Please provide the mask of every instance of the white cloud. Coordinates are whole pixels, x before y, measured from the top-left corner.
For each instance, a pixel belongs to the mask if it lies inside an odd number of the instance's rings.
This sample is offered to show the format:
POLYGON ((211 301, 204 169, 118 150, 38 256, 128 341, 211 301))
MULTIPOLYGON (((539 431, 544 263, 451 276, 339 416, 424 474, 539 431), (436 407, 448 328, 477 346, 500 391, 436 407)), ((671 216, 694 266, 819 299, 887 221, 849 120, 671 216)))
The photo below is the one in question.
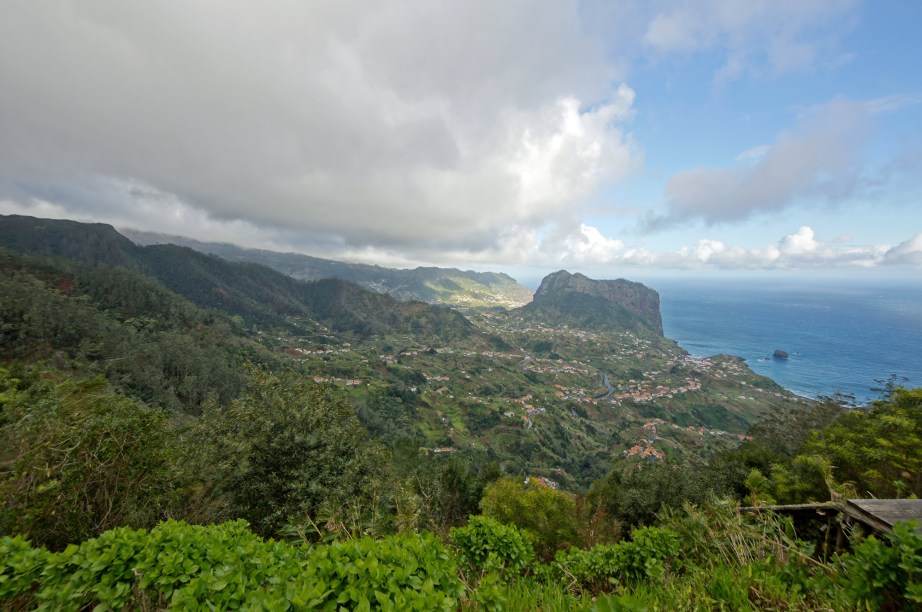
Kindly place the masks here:
MULTIPOLYGON (((393 252, 383 259, 393 265, 416 265, 412 262, 425 262, 437 265, 474 266, 483 269, 506 265, 534 269, 577 268, 587 272, 610 273, 612 266, 623 266, 637 269, 718 270, 793 270, 873 268, 897 265, 922 268, 922 233, 898 245, 844 243, 838 237, 827 241, 819 238, 811 226, 803 226, 770 244, 758 247, 729 244, 720 240, 705 238, 675 250, 655 250, 642 245, 629 244, 621 239, 605 235, 599 228, 583 223, 553 227, 541 233, 533 230, 507 232, 494 249, 471 251, 457 250, 448 252, 435 250, 415 252, 413 259, 405 261, 395 258, 393 252)), ((367 257, 353 252, 351 259, 368 261, 367 257)), ((376 253, 374 261, 380 261, 383 253, 376 253)))
POLYGON ((568 202, 581 201, 590 196, 605 182, 617 181, 634 165, 637 155, 631 142, 623 137, 614 125, 625 120, 630 114, 635 92, 623 84, 610 101, 595 108, 581 112, 579 101, 573 98, 561 99, 553 109, 544 109, 542 119, 533 119, 525 129, 509 164, 510 172, 519 180, 519 204, 525 214, 533 213, 532 209, 552 209, 568 202))
POLYGON ((724 168, 699 168, 682 172, 669 179, 666 186, 666 212, 650 220, 651 227, 666 226, 690 219, 700 219, 710 224, 744 220, 756 214, 779 211, 803 199, 812 198, 828 202, 837 202, 853 195, 863 184, 859 160, 873 132, 873 125, 864 105, 846 100, 838 99, 812 110, 795 130, 784 132, 767 148, 759 147, 743 152, 738 158, 746 164, 724 168))
POLYGON ((620 240, 606 237, 595 227, 582 223, 577 231, 570 234, 563 242, 563 248, 557 256, 561 263, 607 263, 617 260, 620 254, 624 249, 624 243, 620 240))
POLYGON ((447 249, 496 248, 510 227, 532 228, 575 214, 601 185, 616 180, 640 161, 639 151, 623 130, 633 104, 634 91, 614 80, 618 75, 599 37, 587 36, 576 2, 555 2, 536 7, 526 1, 417 4, 409 0, 372 4, 349 0, 313 3, 282 1, 267 5, 246 0, 193 3, 177 0, 115 3, 37 0, 5 6, 0 34, 0 196, 24 204, 39 198, 70 209, 72 216, 90 216, 166 232, 175 231, 171 214, 147 215, 150 199, 112 185, 135 184, 162 195, 160 205, 192 216, 216 238, 239 226, 263 227, 268 234, 298 231, 357 249, 421 248, 431 244, 447 249))
MULTIPOLYGON (((836 240, 828 242, 818 240, 812 227, 802 226, 798 230, 779 239, 777 243, 760 248, 750 248, 726 245, 720 241, 706 239, 698 241, 694 248, 679 249, 679 259, 664 256, 661 261, 669 260, 674 267, 711 267, 725 269, 785 269, 789 270, 821 268, 867 268, 899 262, 887 258, 891 245, 871 245, 859 246, 842 244, 836 240)), ((907 261, 899 263, 914 263, 907 261)))
POLYGON ((765 154, 768 153, 771 147, 768 145, 758 145, 740 153, 736 156, 735 161, 747 163, 756 162, 764 158, 765 154))
POLYGON ((658 6, 648 23, 643 40, 650 49, 663 55, 710 51, 719 51, 725 55, 724 63, 715 75, 715 81, 722 82, 737 78, 747 71, 766 69, 775 74, 803 71, 815 67, 819 56, 833 54, 838 39, 849 29, 858 0, 746 0, 685 0, 651 5, 658 6))
POLYGON ((922 95, 918 94, 896 94, 892 95, 884 96, 865 101, 865 105, 869 113, 876 114, 890 112, 922 104, 922 95))
POLYGON ((820 245, 814 238, 815 234, 813 229, 808 226, 802 226, 793 234, 785 236, 779 243, 779 248, 782 253, 786 255, 794 255, 815 252, 820 245))
MULTIPOLYGON (((370 4, 352 0, 325 2, 230 0, 189 3, 182 0, 105 2, 98 0, 37 0, 5 4, 0 34, 0 196, 23 203, 38 197, 68 208, 73 216, 100 214, 91 192, 106 194, 111 181, 142 183, 219 224, 235 220, 266 228, 330 236, 357 249, 421 248, 427 243, 458 249, 498 247, 508 226, 537 228, 577 214, 599 189, 637 167, 642 155, 624 129, 633 108, 634 91, 620 83, 633 48, 646 35, 648 48, 660 53, 723 49, 747 63, 752 50, 743 40, 764 51, 789 37, 800 46, 813 28, 849 13, 852 1, 662 2, 531 2, 527 0, 417 3, 409 0, 370 4)), ((138 203, 128 196, 120 204, 125 218, 138 203)))
POLYGON ((903 264, 922 267, 922 231, 911 238, 895 246, 887 251, 884 256, 885 263, 899 264, 903 264))
MULTIPOLYGON (((120 226, 389 265, 591 265, 773 267, 917 261, 915 246, 859 247, 836 242, 835 247, 800 232, 758 250, 705 239, 673 252, 655 251, 580 221, 589 205, 606 197, 603 189, 639 167, 644 154, 630 133, 636 93, 624 81, 630 61, 717 53, 720 79, 801 70, 844 56, 835 48, 859 0, 623 0, 413 2, 203 0, 187 1, 34 0, 4 3, 0 39, 0 211, 104 221, 120 226)), ((836 100, 815 111, 771 144, 751 147, 726 168, 695 168, 669 180, 665 213, 653 224, 698 220, 716 224, 778 211, 809 198, 833 203, 854 193, 864 177, 856 169, 872 127, 871 115, 919 103, 918 96, 902 94, 859 103, 836 100)))
MULTIPOLYGON (((588 32, 577 2, 550 2, 539 5, 523 0, 420 4, 409 0, 380 3, 279 1, 268 5, 251 0, 123 2, 39 0, 5 4, 0 38, 0 196, 23 203, 38 197, 71 209, 73 216, 112 213, 92 197, 113 198, 112 183, 142 183, 215 224, 216 233, 230 221, 330 238, 358 249, 414 248, 438 244, 442 249, 494 248, 509 226, 536 227, 578 212, 597 188, 622 176, 639 162, 639 151, 623 129, 631 114, 634 92, 620 82, 616 60, 610 59, 601 33, 588 32)), ((118 204, 120 220, 169 232, 170 222, 143 214, 144 202, 128 192, 118 204)))

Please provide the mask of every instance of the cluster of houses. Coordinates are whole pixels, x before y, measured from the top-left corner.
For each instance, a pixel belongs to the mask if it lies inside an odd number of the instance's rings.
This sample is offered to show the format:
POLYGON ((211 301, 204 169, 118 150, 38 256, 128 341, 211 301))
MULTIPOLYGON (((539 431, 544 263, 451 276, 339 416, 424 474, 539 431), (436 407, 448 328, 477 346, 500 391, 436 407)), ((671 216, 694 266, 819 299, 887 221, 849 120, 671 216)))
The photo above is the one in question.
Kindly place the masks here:
MULTIPOLYGON (((522 417, 525 423, 526 428, 530 428, 531 424, 529 417, 546 412, 546 408, 533 405, 534 397, 530 394, 528 394, 519 398, 507 399, 511 403, 520 404, 525 412, 525 416, 522 417)), ((515 412, 511 411, 505 411, 502 415, 508 418, 513 418, 517 416, 515 412)))
POLYGON ((735 435, 740 442, 753 440, 752 436, 745 434, 733 434, 717 429, 710 429, 696 425, 681 426, 675 423, 668 423, 660 418, 655 418, 643 424, 641 428, 646 439, 641 443, 636 444, 622 453, 624 457, 637 457, 651 461, 655 461, 665 457, 664 453, 653 446, 658 436, 658 427, 668 427, 672 429, 686 432, 700 436, 731 436, 735 435))
POLYGON ((638 456, 642 459, 653 461, 664 458, 665 454, 661 451, 657 450, 648 442, 643 445, 638 444, 624 451, 624 456, 629 457, 638 456))
MULTIPOLYGON (((669 423, 669 427, 674 430, 680 430, 701 436, 727 436, 736 435, 740 441, 752 440, 751 436, 744 434, 731 434, 725 431, 717 429, 711 429, 695 425, 681 426, 675 423, 669 423)), ((657 438, 657 427, 667 425, 663 419, 656 418, 646 422, 642 427, 642 431, 647 435, 647 440, 651 442, 657 438)))
POLYGON ((325 348, 312 350, 295 347, 290 347, 285 350, 288 354, 307 357, 310 356, 318 356, 350 353, 352 349, 347 344, 340 348, 325 348))
POLYGON ((574 400, 578 401, 587 396, 587 392, 585 389, 578 387, 569 387, 559 384, 554 384, 555 392, 555 397, 562 400, 574 400))
POLYGON ((652 351, 652 345, 646 341, 638 341, 632 344, 636 348, 630 348, 626 346, 612 354, 608 357, 614 361, 629 359, 632 360, 645 359, 650 357, 650 351, 652 351))
POLYGON ((466 357, 483 357, 491 359, 521 360, 523 357, 523 353, 510 353, 494 351, 475 351, 466 350, 461 353, 466 357))
POLYGON ((428 382, 450 382, 450 376, 440 375, 431 375, 425 372, 424 371, 423 375, 428 382))
POLYGON ((684 384, 676 387, 667 387, 663 385, 657 385, 651 388, 649 387, 645 388, 639 384, 630 384, 626 386, 618 386, 620 393, 613 394, 611 398, 612 402, 619 404, 624 400, 629 400, 635 402, 646 402, 662 398, 672 398, 677 395, 700 390, 702 386, 700 380, 689 377, 685 379, 684 384))

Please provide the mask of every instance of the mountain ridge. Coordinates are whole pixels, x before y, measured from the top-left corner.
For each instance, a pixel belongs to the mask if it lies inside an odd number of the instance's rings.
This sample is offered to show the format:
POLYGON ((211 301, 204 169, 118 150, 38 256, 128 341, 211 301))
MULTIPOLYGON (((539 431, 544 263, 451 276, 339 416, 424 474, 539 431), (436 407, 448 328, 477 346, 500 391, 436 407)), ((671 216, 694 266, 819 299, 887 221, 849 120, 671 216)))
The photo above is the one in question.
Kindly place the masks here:
POLYGON ((519 307, 531 301, 533 293, 504 272, 485 272, 428 266, 405 269, 390 268, 376 265, 337 261, 297 253, 245 248, 227 243, 204 242, 188 238, 121 228, 120 233, 137 244, 144 246, 168 243, 187 247, 200 252, 213 254, 231 261, 247 261, 261 264, 294 278, 308 281, 329 278, 339 278, 379 293, 386 293, 402 301, 417 300, 429 303, 460 307, 519 307))
POLYGON ((296 279, 258 263, 230 261, 177 245, 138 246, 108 225, 0 214, 0 245, 22 254, 66 258, 96 266, 105 265, 124 268, 151 278, 200 307, 216 309, 240 317, 249 324, 266 324, 290 328, 289 316, 309 318, 335 331, 350 332, 365 336, 392 331, 410 332, 442 338, 466 337, 475 332, 469 320, 454 310, 417 301, 404 302, 386 294, 376 293, 344 280, 330 279, 309 282, 296 279))

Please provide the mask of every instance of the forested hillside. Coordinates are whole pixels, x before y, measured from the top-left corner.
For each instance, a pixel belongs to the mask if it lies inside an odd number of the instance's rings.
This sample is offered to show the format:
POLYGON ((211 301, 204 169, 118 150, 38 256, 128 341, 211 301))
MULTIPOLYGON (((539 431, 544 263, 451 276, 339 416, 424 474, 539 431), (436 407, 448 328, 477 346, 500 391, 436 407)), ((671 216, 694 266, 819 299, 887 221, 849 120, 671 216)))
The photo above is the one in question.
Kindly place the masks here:
POLYGON ((232 262, 173 245, 136 246, 108 225, 84 223, 0 215, 0 245, 26 255, 50 255, 90 264, 127 269, 147 276, 200 307, 217 310, 229 316, 240 316, 247 325, 262 325, 300 329, 291 318, 306 318, 340 332, 352 332, 359 336, 397 332, 440 338, 463 337, 471 333, 471 326, 463 316, 453 311, 416 302, 401 302, 389 296, 365 290, 344 281, 330 279, 312 282, 299 281, 261 265, 242 262, 232 262))
POLYGON ((122 394, 155 406, 182 412, 197 412, 204 401, 211 398, 224 402, 236 396, 244 387, 244 364, 270 364, 276 358, 246 335, 234 321, 216 311, 204 311, 158 284, 123 268, 97 267, 60 259, 22 257, 0 249, 0 321, 0 355, 17 368, 40 360, 80 376, 102 375, 122 394))

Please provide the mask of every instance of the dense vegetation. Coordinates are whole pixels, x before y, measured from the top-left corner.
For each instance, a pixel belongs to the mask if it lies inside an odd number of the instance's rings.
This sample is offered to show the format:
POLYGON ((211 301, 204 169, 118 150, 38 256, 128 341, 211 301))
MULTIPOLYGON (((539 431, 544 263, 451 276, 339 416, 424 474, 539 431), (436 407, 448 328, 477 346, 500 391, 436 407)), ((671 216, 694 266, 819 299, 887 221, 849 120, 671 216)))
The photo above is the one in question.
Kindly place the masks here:
POLYGON ((148 531, 119 527, 57 553, 34 547, 21 537, 0 537, 0 606, 78 611, 93 604, 99 609, 203 608, 222 609, 375 609, 402 610, 513 609, 671 610, 680 609, 912 609, 922 601, 919 577, 922 536, 901 525, 884 542, 871 536, 853 550, 823 564, 811 559, 803 544, 789 538, 782 523, 749 524, 716 503, 701 510, 690 509, 669 516, 669 527, 642 527, 617 544, 562 550, 546 564, 536 560, 529 533, 482 516, 473 516, 467 526, 453 529, 449 545, 427 532, 339 540, 325 544, 263 540, 251 532, 243 520, 204 527, 169 520, 148 531))
POLYGON ((121 268, 93 267, 64 259, 24 258, 0 249, 0 357, 24 361, 49 360, 59 369, 72 369, 82 374, 102 374, 122 394, 172 411, 195 412, 202 402, 212 397, 223 402, 237 396, 244 384, 244 363, 270 363, 273 357, 245 335, 233 321, 218 312, 203 311, 155 282, 121 268))
MULTIPOLYGON (((601 353, 613 346, 584 331, 534 337, 526 320, 519 332, 500 337, 451 311, 414 303, 391 310, 393 300, 338 283, 279 287, 263 269, 195 256, 173 290, 145 275, 160 264, 101 231, 96 251, 62 234, 46 238, 80 260, 0 253, 0 608, 83 609, 185 607, 245 608, 534 609, 909 609, 921 603, 922 537, 902 525, 882 540, 850 529, 844 546, 831 536, 838 522, 800 525, 768 513, 743 513, 741 506, 840 500, 844 497, 922 496, 922 390, 889 385, 873 405, 857 408, 833 400, 790 403, 780 394, 770 410, 728 412, 723 422, 753 422, 750 441, 673 445, 666 456, 603 452, 592 440, 618 440, 614 426, 635 427, 636 420, 604 420, 603 405, 567 400, 567 413, 542 417, 535 408, 525 427, 503 425, 496 411, 460 391, 483 388, 482 394, 523 396, 545 384, 545 376, 589 340, 601 353), (344 349, 317 351, 317 370, 293 359, 280 338, 289 331, 332 338, 334 323, 351 339, 382 333, 374 346, 386 359, 372 364, 361 353, 336 361, 344 349), (501 341, 530 346, 535 358, 509 368, 507 378, 477 379, 493 368, 480 358, 501 341), (346 394, 329 382, 314 384, 313 375, 354 377, 354 368, 380 372, 386 382, 346 394), (418 390, 440 371, 419 369, 422 362, 456 368, 461 381, 425 396, 418 390), (551 481, 564 467, 535 474, 529 467, 550 454, 569 459, 562 465, 589 483, 551 481), (403 350, 389 343, 441 341, 464 337, 464 349, 403 350), (504 462, 485 441, 496 431, 510 440, 504 462), (273 301, 268 307, 255 299, 263 280, 273 301), (485 432, 484 438, 459 438, 464 428, 485 432), (221 310, 221 296, 234 294, 233 309, 221 310), (445 449, 424 445, 442 435, 445 449), (422 417, 437 413, 439 430, 422 417)), ((720 404, 635 403, 648 445, 667 421, 719 413, 720 404), (663 406, 687 406, 688 412, 667 413, 663 406)), ((655 353, 660 346, 630 335, 631 351, 655 353)), ((741 366, 725 358, 711 364, 721 379, 741 366)), ((608 371, 642 379, 627 360, 608 371)), ((690 425, 689 440, 717 439, 690 425)), ((663 381, 685 374, 661 365, 663 381)))

